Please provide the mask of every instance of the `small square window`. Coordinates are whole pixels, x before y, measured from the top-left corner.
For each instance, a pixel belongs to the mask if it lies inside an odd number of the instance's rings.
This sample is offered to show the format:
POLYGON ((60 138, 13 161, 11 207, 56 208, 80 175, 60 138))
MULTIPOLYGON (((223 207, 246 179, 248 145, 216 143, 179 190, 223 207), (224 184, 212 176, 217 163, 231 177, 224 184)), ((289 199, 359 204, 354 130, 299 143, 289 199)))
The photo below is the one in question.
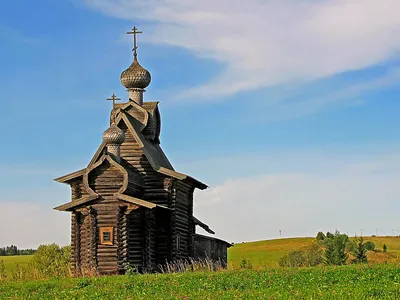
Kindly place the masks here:
POLYGON ((180 251, 181 245, 181 239, 180 235, 177 235, 176 238, 176 247, 178 252, 180 251))
POLYGON ((100 230, 100 244, 105 245, 113 245, 113 227, 101 227, 100 230))

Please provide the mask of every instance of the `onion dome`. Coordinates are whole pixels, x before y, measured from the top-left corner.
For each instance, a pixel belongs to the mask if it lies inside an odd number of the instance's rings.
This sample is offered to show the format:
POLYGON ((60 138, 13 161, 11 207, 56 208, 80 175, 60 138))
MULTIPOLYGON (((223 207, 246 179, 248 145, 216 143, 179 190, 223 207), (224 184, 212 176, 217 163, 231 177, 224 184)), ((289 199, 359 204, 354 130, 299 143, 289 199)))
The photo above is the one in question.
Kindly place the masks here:
POLYGON ((128 89, 144 89, 150 84, 151 80, 151 76, 149 72, 140 65, 135 56, 135 59, 128 69, 122 72, 121 77, 121 81, 122 85, 128 89))
POLYGON ((114 124, 113 124, 103 133, 102 138, 104 143, 109 144, 116 144, 118 145, 123 143, 125 139, 125 135, 123 131, 114 124))

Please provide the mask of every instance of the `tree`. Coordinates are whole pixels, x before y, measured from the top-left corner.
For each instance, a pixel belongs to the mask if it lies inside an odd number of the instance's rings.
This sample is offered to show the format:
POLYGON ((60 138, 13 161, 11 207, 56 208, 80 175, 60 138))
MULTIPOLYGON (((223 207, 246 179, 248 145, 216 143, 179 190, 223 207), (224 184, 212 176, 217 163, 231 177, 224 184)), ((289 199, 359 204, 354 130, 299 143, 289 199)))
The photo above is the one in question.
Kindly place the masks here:
POLYGON ((316 239, 319 243, 319 241, 322 241, 326 238, 324 233, 320 231, 320 233, 319 231, 316 237, 316 239))
POLYGON ((33 257, 32 262, 33 267, 41 273, 46 274, 53 276, 64 276, 69 274, 70 270, 71 246, 60 247, 56 244, 49 245, 40 245, 33 257))
POLYGON ((332 233, 328 232, 327 231, 326 237, 329 238, 333 238, 334 236, 332 233))
POLYGON ((373 242, 369 241, 368 240, 365 244, 365 246, 368 251, 372 251, 375 250, 375 244, 373 242))
POLYGON ((346 252, 346 247, 348 243, 348 236, 345 234, 341 234, 338 230, 333 234, 328 232, 326 236, 327 237, 324 241, 325 248, 325 263, 328 265, 345 265, 348 258, 348 254, 346 252))
POLYGON ((323 251, 317 243, 313 243, 313 244, 309 246, 303 250, 298 250, 289 252, 288 254, 282 257, 279 261, 279 265, 283 267, 287 267, 316 266, 323 262, 323 255, 322 257, 323 251))
POLYGON ((353 252, 354 258, 355 256, 354 260, 351 261, 354 263, 365 263, 367 262, 367 258, 366 254, 368 250, 367 249, 367 243, 364 243, 364 241, 362 237, 361 237, 357 239, 356 246, 353 252))
POLYGON ((295 250, 297 251, 292 251, 288 253, 289 254, 283 257, 279 260, 279 265, 283 267, 300 267, 305 265, 304 253, 303 251, 295 250))
POLYGON ((323 252, 321 248, 318 244, 314 243, 308 247, 304 252, 305 266, 316 266, 322 263, 323 261, 323 252))
POLYGON ((383 246, 383 252, 387 252, 387 247, 385 243, 383 246))

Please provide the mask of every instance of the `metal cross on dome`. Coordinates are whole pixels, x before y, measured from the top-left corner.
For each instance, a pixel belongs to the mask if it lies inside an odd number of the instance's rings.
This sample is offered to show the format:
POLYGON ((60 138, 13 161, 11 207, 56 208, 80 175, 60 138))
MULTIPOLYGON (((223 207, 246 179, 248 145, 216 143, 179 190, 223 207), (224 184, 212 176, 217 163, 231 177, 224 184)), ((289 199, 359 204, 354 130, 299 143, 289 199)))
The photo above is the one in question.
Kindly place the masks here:
POLYGON ((136 51, 138 48, 137 44, 136 35, 139 34, 143 33, 142 31, 138 31, 136 27, 134 27, 131 32, 127 32, 127 34, 133 34, 134 36, 134 46, 133 50, 134 54, 134 59, 137 60, 137 51, 136 51))
POLYGON ((113 92, 113 95, 109 98, 105 99, 107 100, 111 100, 113 103, 113 111, 114 113, 113 120, 115 124, 115 119, 116 113, 114 112, 115 110, 115 101, 120 100, 121 100, 121 98, 117 98, 115 94, 113 92))

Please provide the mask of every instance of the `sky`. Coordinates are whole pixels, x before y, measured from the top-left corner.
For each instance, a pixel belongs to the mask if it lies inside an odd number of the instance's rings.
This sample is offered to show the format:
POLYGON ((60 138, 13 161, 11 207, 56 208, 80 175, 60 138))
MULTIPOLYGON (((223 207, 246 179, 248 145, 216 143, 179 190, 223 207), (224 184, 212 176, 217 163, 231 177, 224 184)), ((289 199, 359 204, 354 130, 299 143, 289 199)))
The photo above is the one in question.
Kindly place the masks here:
POLYGON ((161 145, 176 170, 190 175, 208 184, 210 189, 195 192, 194 214, 215 231, 217 237, 233 242, 300 236, 315 236, 317 232, 339 230, 350 235, 400 235, 400 189, 400 100, 400 25, 398 0, 250 0, 246 1, 228 0, 58 0, 15 0, 2 3, 0 11, 0 85, 1 95, 0 124, 3 138, 0 149, 0 246, 15 244, 22 248, 51 243, 69 244, 70 215, 51 209, 70 200, 69 186, 53 182, 55 178, 85 167, 101 142, 101 134, 108 126, 111 103, 105 100, 113 93, 127 101, 127 94, 120 82, 120 74, 132 61, 132 37, 125 34, 134 26, 145 32, 137 37, 139 62, 152 73, 152 81, 145 94, 145 101, 159 101, 162 119, 161 145))

